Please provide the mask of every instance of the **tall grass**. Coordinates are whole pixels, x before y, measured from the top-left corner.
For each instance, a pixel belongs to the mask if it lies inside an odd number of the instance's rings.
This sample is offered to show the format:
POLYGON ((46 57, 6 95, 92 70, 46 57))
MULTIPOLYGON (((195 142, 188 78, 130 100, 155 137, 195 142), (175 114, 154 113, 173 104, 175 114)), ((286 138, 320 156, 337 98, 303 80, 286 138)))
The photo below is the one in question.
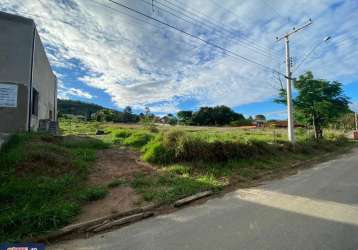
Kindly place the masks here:
POLYGON ((88 190, 84 183, 90 165, 94 160, 96 150, 108 146, 102 142, 91 138, 61 137, 55 137, 44 134, 18 134, 11 137, 0 153, 0 242, 9 241, 20 241, 26 237, 50 231, 67 224, 80 210, 80 204, 85 200, 91 200, 103 196, 102 190, 88 190))
POLYGON ((197 161, 212 162, 226 162, 230 160, 250 159, 260 157, 266 155, 275 155, 284 152, 305 152, 317 150, 329 150, 339 144, 344 144, 347 140, 341 136, 332 136, 325 140, 319 142, 311 140, 302 140, 294 146, 284 141, 268 142, 253 139, 237 140, 214 140, 193 134, 180 130, 172 130, 160 134, 143 147, 142 151, 144 160, 153 163, 162 164, 166 164, 178 162, 193 162, 197 161))

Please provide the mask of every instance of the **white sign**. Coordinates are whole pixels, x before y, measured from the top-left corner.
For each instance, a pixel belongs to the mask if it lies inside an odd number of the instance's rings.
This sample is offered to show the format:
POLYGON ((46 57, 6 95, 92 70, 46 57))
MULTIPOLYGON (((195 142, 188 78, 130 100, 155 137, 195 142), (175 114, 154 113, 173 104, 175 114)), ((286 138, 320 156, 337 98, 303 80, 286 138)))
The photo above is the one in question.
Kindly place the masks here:
POLYGON ((14 84, 4 84, 0 83, 0 107, 17 107, 17 100, 18 90, 18 86, 14 84))

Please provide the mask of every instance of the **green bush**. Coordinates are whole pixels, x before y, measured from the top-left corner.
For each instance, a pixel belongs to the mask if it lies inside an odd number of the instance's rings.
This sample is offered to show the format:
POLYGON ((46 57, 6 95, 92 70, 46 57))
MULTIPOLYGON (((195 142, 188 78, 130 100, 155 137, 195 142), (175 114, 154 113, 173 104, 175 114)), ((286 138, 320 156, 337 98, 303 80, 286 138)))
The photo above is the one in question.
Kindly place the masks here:
POLYGON ((172 130, 156 136, 158 137, 147 144, 143 149, 144 154, 143 159, 149 162, 161 164, 165 164, 177 162, 190 162, 194 161, 217 162, 224 162, 233 159, 244 159, 251 158, 266 154, 271 154, 275 153, 276 147, 260 141, 250 140, 245 142, 231 141, 221 141, 217 140, 213 141, 208 141, 203 138, 198 136, 194 136, 179 130, 172 130))
POLYGON ((138 193, 142 194, 145 201, 154 202, 157 204, 169 204, 177 199, 203 191, 210 190, 218 190, 222 188, 222 184, 215 179, 210 176, 187 177, 179 176, 173 173, 165 173, 161 175, 136 175, 134 179, 132 180, 131 185, 138 193))
POLYGON ((84 201, 93 201, 101 199, 105 197, 108 192, 105 188, 101 187, 89 187, 80 194, 80 199, 84 201))
POLYGON ((166 164, 173 162, 175 158, 173 152, 173 150, 167 150, 161 142, 156 141, 151 143, 150 143, 143 149, 144 153, 142 157, 143 160, 149 162, 153 163, 166 164))
POLYGON ((127 138, 131 136, 133 132, 132 132, 128 130, 120 130, 116 132, 115 135, 116 138, 127 138))
POLYGON ((143 132, 138 132, 131 134, 131 135, 123 140, 123 144, 126 145, 131 146, 136 148, 140 148, 147 144, 150 140, 152 140, 154 136, 151 134, 143 132))

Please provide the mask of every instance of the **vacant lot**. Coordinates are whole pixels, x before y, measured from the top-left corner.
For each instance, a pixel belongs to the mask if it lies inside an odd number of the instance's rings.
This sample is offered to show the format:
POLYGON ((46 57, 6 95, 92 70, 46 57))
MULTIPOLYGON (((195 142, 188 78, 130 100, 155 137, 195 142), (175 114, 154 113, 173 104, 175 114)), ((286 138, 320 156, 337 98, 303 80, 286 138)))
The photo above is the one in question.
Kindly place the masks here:
POLYGON ((133 188, 142 196, 145 201, 163 204, 167 204, 179 198, 196 192, 210 189, 219 190, 229 185, 247 185, 268 176, 277 176, 290 169, 299 162, 313 158, 329 152, 334 152, 346 149, 350 144, 344 137, 341 131, 326 131, 326 136, 324 140, 318 142, 311 139, 312 133, 304 129, 296 129, 296 135, 299 143, 294 147, 287 142, 287 133, 285 129, 271 129, 267 128, 261 129, 226 127, 206 127, 184 126, 152 125, 103 123, 95 122, 87 122, 65 119, 60 123, 64 134, 82 134, 94 136, 97 129, 104 130, 105 134, 97 137, 115 147, 126 147, 140 153, 141 160, 150 163, 154 166, 155 171, 138 173, 130 178, 118 178, 117 182, 133 188))
POLYGON ((180 198, 202 191, 209 190, 217 191, 244 186, 255 185, 262 180, 290 174, 297 169, 297 163, 322 156, 327 153, 342 152, 348 149, 352 144, 343 137, 341 133, 326 131, 326 138, 318 142, 311 140, 309 131, 297 130, 298 144, 294 147, 286 142, 286 130, 276 129, 256 129, 168 126, 115 124, 111 123, 86 122, 73 119, 62 119, 60 125, 63 136, 56 137, 42 134, 20 134, 13 136, 0 153, 0 198, 2 202, 0 206, 0 241, 19 241, 28 237, 49 232, 72 222, 81 221, 115 212, 126 210, 151 203, 165 206, 180 198), (95 136, 96 130, 104 130, 104 135, 95 136))

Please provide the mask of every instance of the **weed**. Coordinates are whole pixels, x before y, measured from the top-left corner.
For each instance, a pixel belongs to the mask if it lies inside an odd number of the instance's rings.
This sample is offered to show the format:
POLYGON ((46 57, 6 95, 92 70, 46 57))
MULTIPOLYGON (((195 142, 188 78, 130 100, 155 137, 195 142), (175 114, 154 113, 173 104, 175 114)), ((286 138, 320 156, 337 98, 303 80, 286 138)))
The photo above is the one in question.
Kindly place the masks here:
POLYGON ((202 175, 194 177, 195 176, 179 176, 175 174, 171 173, 167 173, 163 173, 154 175, 138 175, 132 180, 131 185, 137 192, 141 193, 146 201, 154 202, 158 204, 168 204, 180 198, 194 194, 201 191, 210 190, 218 190, 222 188, 222 183, 214 177, 202 175))
POLYGON ((82 192, 81 192, 79 196, 81 200, 86 201, 93 201, 101 199, 105 197, 108 192, 105 188, 101 187, 88 187, 87 189, 82 192))
POLYGON ((135 148, 140 148, 147 144, 154 136, 151 134, 143 132, 138 132, 131 134, 131 135, 123 140, 123 144, 134 147, 135 148))
MULTIPOLYGON (((45 134, 25 133, 13 135, 0 153, 0 198, 1 202, 0 215, 0 242, 7 241, 19 241, 25 237, 51 231, 68 224, 75 215, 79 213, 82 200, 81 194, 84 188, 84 181, 90 165, 95 159, 96 149, 108 147, 103 142, 92 138, 56 137, 45 134)), ((94 192, 87 196, 89 200, 101 196, 100 192, 94 192)))
POLYGON ((128 130, 123 129, 116 131, 115 135, 117 139, 118 138, 127 138, 131 136, 133 132, 132 132, 128 130))

